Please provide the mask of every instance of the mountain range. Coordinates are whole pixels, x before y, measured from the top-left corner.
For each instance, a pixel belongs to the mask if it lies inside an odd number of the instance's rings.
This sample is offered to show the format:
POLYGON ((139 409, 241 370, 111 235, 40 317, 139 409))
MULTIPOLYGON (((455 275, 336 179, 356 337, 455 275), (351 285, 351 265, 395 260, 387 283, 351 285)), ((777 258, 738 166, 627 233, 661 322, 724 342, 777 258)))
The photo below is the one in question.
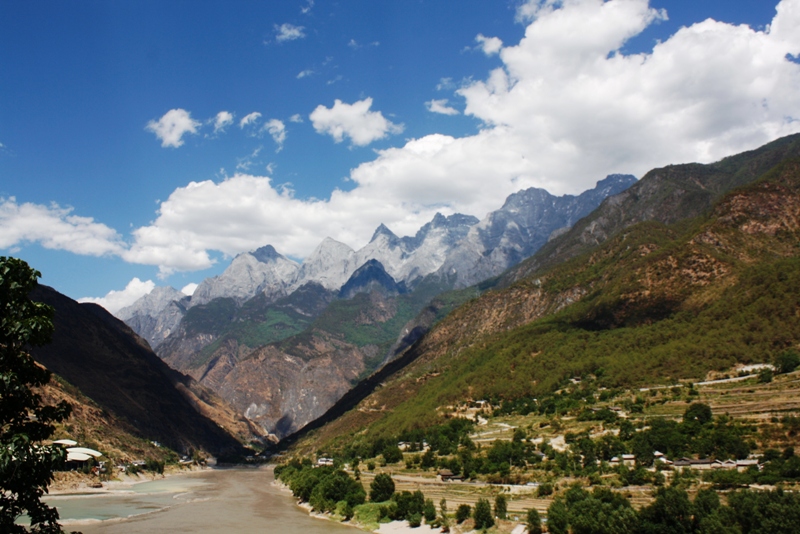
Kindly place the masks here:
POLYGON ((800 134, 710 164, 673 165, 651 171, 630 186, 612 176, 620 191, 597 200, 597 207, 577 209, 539 230, 528 198, 545 198, 549 207, 537 204, 540 215, 555 206, 574 206, 576 197, 559 200, 531 189, 512 195, 501 209, 479 222, 469 216, 438 216, 412 237, 397 238, 383 225, 360 252, 328 239, 300 266, 268 246, 236 257, 227 271, 207 282, 202 303, 171 288, 157 288, 126 311, 128 326, 96 305, 77 303, 42 285, 31 297, 55 306, 55 343, 32 351, 36 360, 57 374, 57 382, 42 392, 47 399, 66 398, 79 404, 72 422, 59 432, 80 432, 113 451, 143 450, 155 439, 178 451, 238 455, 242 444, 255 439, 299 444, 300 450, 335 450, 438 422, 451 404, 485 397, 509 401, 551 394, 570 380, 590 376, 601 386, 615 389, 696 377, 737 364, 769 361, 778 352, 800 346, 797 304, 800 299, 800 134), (485 257, 508 258, 508 269, 483 277, 476 275, 478 260, 453 268, 479 242, 485 257), (445 254, 422 254, 433 242, 447 249, 445 254), (150 332, 152 339, 139 338, 134 329, 150 332), (470 275, 481 281, 468 286, 470 275))
POLYGON ((535 402, 587 377, 608 392, 660 383, 670 385, 742 364, 769 362, 780 352, 800 348, 800 187, 800 135, 794 135, 710 165, 678 165, 652 170, 630 189, 603 202, 594 212, 494 281, 492 288, 452 311, 392 362, 353 388, 324 415, 284 441, 300 453, 314 451, 368 450, 382 438, 393 444, 402 433, 442 423, 453 406, 480 399, 493 399, 494 403, 535 402))
POLYGON ((584 194, 557 197, 535 187, 510 195, 502 207, 480 220, 470 215, 437 215, 413 236, 399 237, 383 224, 378 227, 367 245, 357 251, 328 237, 300 264, 280 254, 270 245, 237 256, 221 275, 204 280, 190 298, 171 288, 159 288, 116 314, 148 341, 166 363, 214 390, 249 418, 280 439, 322 414, 363 377, 394 357, 395 351, 421 332, 418 324, 408 325, 441 291, 465 288, 497 275, 530 255, 552 238, 564 232, 599 205, 606 197, 622 192, 637 181, 632 175, 610 175, 584 194))

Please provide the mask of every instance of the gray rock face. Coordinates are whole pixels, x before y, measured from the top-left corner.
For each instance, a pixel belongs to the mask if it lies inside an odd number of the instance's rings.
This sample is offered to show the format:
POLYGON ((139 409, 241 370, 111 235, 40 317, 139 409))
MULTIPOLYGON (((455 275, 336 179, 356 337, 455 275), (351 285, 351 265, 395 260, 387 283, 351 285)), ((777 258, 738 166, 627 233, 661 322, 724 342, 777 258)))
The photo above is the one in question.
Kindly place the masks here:
POLYGON ((532 188, 518 192, 508 197, 503 207, 489 215, 470 229, 466 237, 453 249, 440 269, 439 274, 456 275, 456 287, 466 287, 499 274, 533 254, 552 237, 565 232, 581 218, 593 211, 606 197, 620 193, 637 181, 632 175, 611 175, 597 183, 596 187, 577 196, 567 195, 556 197, 542 189, 532 188))
POLYGON ((216 298, 232 298, 238 303, 242 303, 262 292, 273 300, 285 295, 289 286, 299 269, 297 263, 277 253, 272 246, 268 245, 255 251, 238 255, 221 275, 204 280, 197 288, 192 297, 190 305, 194 306, 207 303, 216 298))
POLYGON ((142 337, 146 339, 153 350, 177 328, 185 313, 190 297, 171 287, 156 287, 148 294, 140 298, 130 306, 123 308, 117 312, 116 316, 123 321, 142 337))
POLYGON ((330 290, 338 290, 349 278, 356 269, 361 265, 358 261, 352 248, 328 237, 304 260, 293 282, 292 287, 297 288, 309 282, 315 282, 330 290))
POLYGON ((373 259, 380 262, 388 274, 399 283, 404 283, 410 286, 415 281, 439 269, 457 244, 463 240, 473 226, 478 223, 478 219, 471 216, 456 214, 446 217, 437 213, 431 222, 426 224, 412 237, 399 238, 383 225, 377 229, 370 243, 356 253, 357 262, 359 266, 373 259))

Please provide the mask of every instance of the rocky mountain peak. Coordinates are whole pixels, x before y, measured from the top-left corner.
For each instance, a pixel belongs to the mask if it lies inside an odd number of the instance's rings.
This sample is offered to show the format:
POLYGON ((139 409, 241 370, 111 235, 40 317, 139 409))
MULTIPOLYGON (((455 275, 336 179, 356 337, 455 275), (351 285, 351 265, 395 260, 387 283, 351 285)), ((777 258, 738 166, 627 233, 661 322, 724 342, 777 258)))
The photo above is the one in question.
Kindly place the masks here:
POLYGON ((137 315, 148 315, 155 316, 163 311, 172 303, 178 301, 189 300, 189 297, 176 289, 168 286, 160 286, 154 288, 151 292, 140 298, 131 305, 121 309, 114 315, 124 321, 129 319, 137 315))
POLYGON ((349 299, 359 293, 363 293, 378 290, 386 296, 392 296, 405 292, 405 285, 398 285, 396 281, 387 273, 381 262, 375 259, 369 260, 356 270, 349 279, 342 287, 339 294, 339 298, 349 299))
POLYGON ((395 242, 400 239, 387 227, 382 222, 375 231, 369 242, 374 242, 382 236, 384 236, 388 238, 390 242, 395 242))
POLYGON ((310 281, 317 282, 327 289, 338 290, 356 269, 355 251, 350 247, 327 236, 308 257, 303 261, 293 286, 298 287, 310 281))

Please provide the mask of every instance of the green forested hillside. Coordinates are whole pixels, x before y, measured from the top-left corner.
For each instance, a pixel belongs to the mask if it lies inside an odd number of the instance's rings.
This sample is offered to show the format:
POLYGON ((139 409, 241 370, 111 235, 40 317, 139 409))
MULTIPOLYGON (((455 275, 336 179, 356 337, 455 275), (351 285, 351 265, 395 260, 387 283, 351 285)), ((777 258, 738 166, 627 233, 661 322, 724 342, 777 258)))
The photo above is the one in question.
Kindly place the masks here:
POLYGON ((515 399, 552 393, 572 377, 595 376, 599 386, 613 387, 701 378, 710 370, 729 368, 733 363, 765 362, 800 342, 800 163, 792 159, 778 166, 757 182, 727 195, 705 215, 668 226, 650 221, 631 226, 594 251, 549 270, 537 272, 507 289, 490 292, 453 312, 413 349, 419 353, 416 361, 346 415, 320 431, 314 440, 325 442, 367 426, 369 436, 393 436, 402 430, 434 424, 441 419, 443 407, 473 398, 515 399))

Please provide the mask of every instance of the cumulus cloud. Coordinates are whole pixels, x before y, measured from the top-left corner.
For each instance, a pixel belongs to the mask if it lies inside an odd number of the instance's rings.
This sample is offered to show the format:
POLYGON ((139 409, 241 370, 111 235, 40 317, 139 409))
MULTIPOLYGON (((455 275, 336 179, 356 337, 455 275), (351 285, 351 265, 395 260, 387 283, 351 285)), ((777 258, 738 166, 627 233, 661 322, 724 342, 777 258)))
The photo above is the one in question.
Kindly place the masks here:
POLYGON ((239 123, 239 127, 243 129, 247 126, 254 124, 259 120, 262 115, 260 112, 252 112, 242 118, 239 123))
POLYGON ((365 146, 375 141, 386 137, 390 134, 397 134, 403 132, 403 125, 394 124, 388 120, 378 111, 370 111, 373 100, 369 97, 351 104, 347 104, 337 99, 331 109, 320 104, 311 114, 310 118, 315 129, 318 133, 331 135, 336 143, 342 142, 348 136, 354 146, 365 146))
POLYGON ((224 132, 225 129, 232 124, 234 118, 233 114, 227 111, 220 111, 213 120, 214 124, 214 134, 224 132))
POLYGON ((148 122, 146 129, 154 133, 161 142, 161 147, 172 147, 177 148, 184 144, 182 137, 186 134, 196 134, 201 123, 192 119, 190 113, 183 109, 178 108, 170 110, 158 120, 152 120, 148 122))
POLYGON ((310 69, 306 69, 297 74, 296 78, 298 79, 302 79, 306 77, 310 76, 314 74, 314 71, 310 69))
POLYGON ((650 7, 646 0, 572 0, 561 2, 528 2, 521 11, 531 21, 520 44, 500 50, 503 66, 491 72, 486 80, 471 83, 457 92, 466 99, 465 113, 481 119, 487 128, 505 131, 511 147, 527 141, 528 147, 520 155, 527 159, 526 174, 559 191, 576 192, 606 173, 620 171, 641 174, 656 166, 687 161, 709 162, 800 130, 800 97, 800 67, 784 59, 787 52, 798 51, 798 0, 784 0, 778 7, 778 13, 770 28, 762 32, 709 19, 681 29, 668 39, 655 45, 651 53, 627 55, 621 52, 624 43, 667 14, 650 7))
POLYGON ((306 14, 310 13, 314 6, 314 0, 307 0, 307 1, 306 5, 301 7, 301 12, 302 14, 306 14))
POLYGON ((140 298, 150 293, 155 288, 155 284, 152 280, 142 281, 138 278, 133 278, 123 290, 118 291, 112 290, 103 297, 89 297, 79 298, 78 301, 83 303, 88 302, 98 304, 114 315, 121 309, 131 305, 140 298))
POLYGON ((280 120, 276 119, 272 119, 263 125, 263 129, 268 132, 274 141, 278 146, 276 152, 282 150, 287 134, 285 124, 280 120))
MULTIPOLYGON (((271 243, 283 254, 304 258, 327 235, 357 248, 365 244, 378 224, 385 223, 400 235, 411 235, 437 211, 482 216, 501 205, 508 194, 535 185, 557 194, 581 192, 611 172, 629 172, 639 176, 658 165, 695 161, 708 162, 755 147, 781 136, 800 131, 800 66, 785 57, 800 52, 800 0, 783 0, 770 27, 761 31, 709 19, 683 28, 645 54, 624 54, 624 44, 667 14, 651 8, 646 0, 566 0, 524 4, 527 28, 520 43, 503 46, 498 53, 502 66, 456 91, 465 101, 465 113, 482 121, 478 133, 462 137, 434 134, 406 141, 403 145, 376 151, 375 157, 351 170, 349 191, 335 190, 325 199, 297 199, 290 188, 273 184, 270 177, 242 173, 217 181, 193 182, 174 191, 160 206, 154 222, 133 231, 129 249, 119 252, 127 261, 159 266, 161 274, 208 268, 219 253, 230 256, 271 243)), ((348 137, 354 145, 365 145, 400 129, 371 108, 371 98, 350 105, 337 100, 332 108, 318 107, 310 116, 315 129, 339 142, 348 137)), ((19 226, 3 224, 0 246, 47 237, 43 226, 29 238, 5 237, 19 226)), ((119 249, 114 232, 100 240, 109 252, 119 249)), ((53 217, 62 225, 68 213, 53 217)))
POLYGON ((502 40, 496 37, 486 37, 482 34, 478 34, 475 39, 479 44, 479 48, 488 56, 493 55, 499 53, 502 47, 502 40))
POLYGON ((447 115, 455 115, 459 114, 459 111, 452 107, 448 105, 448 99, 434 99, 425 103, 427 108, 430 112, 442 114, 447 115))
POLYGON ((104 224, 95 222, 92 218, 73 215, 71 207, 64 208, 54 204, 46 206, 29 203, 18 203, 15 197, 4 198, 0 197, 0 249, 6 249, 28 243, 38 243, 45 248, 50 249, 63 250, 82 255, 99 256, 120 253, 124 247, 118 233, 104 224))
POLYGON ((300 123, 304 122, 302 116, 299 114, 293 114, 289 119, 290 122, 296 123, 300 123))
POLYGON ((287 23, 279 25, 275 25, 276 41, 279 43, 300 39, 305 37, 304 28, 303 26, 297 26, 287 23))

